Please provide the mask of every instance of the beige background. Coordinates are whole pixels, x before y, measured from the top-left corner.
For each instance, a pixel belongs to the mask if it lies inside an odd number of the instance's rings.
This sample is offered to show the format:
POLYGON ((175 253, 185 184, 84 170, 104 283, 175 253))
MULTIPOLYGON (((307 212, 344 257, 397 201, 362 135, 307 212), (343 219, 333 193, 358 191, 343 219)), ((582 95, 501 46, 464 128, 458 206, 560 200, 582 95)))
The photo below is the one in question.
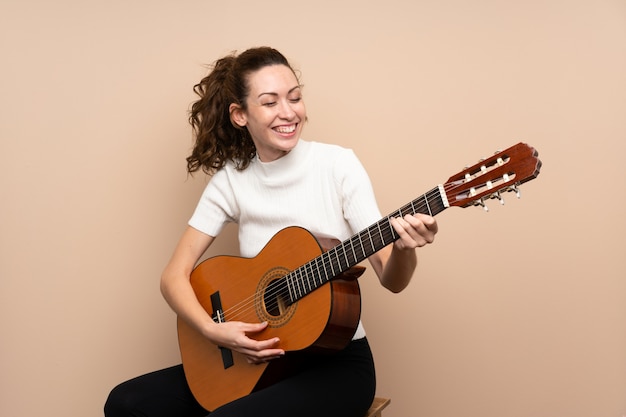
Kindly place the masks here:
MULTIPOLYGON (((205 73, 204 65, 232 50, 267 44, 281 49, 302 72, 310 122, 304 137, 353 147, 372 176, 382 211, 389 213, 492 151, 523 141, 537 148, 544 163, 540 178, 523 186, 521 201, 508 194, 504 208, 491 202, 489 214, 478 208, 450 209, 439 216, 440 231, 436 244, 420 251, 421 267, 411 286, 398 296, 384 292, 370 273, 362 278, 363 318, 375 353, 379 376, 378 394, 393 398, 385 416, 568 417, 619 417, 626 414, 625 152, 626 143, 626 4, 623 0, 465 1, 330 1, 59 1, 5 0, 0 3, 0 328, 0 416, 99 416, 108 391, 121 380, 179 362, 174 316, 158 294, 158 277, 206 182, 205 177, 186 178, 184 160, 192 141, 186 113, 194 97, 191 88, 205 73)), ((233 252, 233 227, 210 254, 233 252)))

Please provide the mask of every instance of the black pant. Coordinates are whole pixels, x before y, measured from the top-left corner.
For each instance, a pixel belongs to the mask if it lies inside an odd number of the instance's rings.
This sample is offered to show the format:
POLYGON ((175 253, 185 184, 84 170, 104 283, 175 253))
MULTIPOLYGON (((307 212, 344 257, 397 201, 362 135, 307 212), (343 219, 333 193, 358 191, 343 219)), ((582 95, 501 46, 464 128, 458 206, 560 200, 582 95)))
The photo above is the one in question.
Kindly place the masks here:
MULTIPOLYGON (((344 350, 330 355, 318 355, 289 352, 279 361, 288 360, 293 361, 294 374, 274 384, 218 408, 209 414, 213 417, 320 417, 362 417, 373 400, 376 386, 374 365, 371 351, 367 339, 359 339, 350 343, 344 350)), ((210 413, 201 407, 194 398, 186 382, 182 364, 135 378, 121 384, 112 390, 105 405, 105 417, 195 417, 205 416, 210 413)))

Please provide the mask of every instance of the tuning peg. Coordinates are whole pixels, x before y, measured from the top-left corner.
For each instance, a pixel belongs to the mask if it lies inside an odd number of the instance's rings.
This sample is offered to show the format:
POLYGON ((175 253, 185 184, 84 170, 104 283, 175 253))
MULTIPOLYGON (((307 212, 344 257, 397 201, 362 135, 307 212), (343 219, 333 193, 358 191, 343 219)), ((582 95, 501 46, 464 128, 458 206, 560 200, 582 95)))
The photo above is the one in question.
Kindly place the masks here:
POLYGON ((517 184, 511 185, 513 186, 508 187, 506 191, 509 192, 513 192, 515 193, 517 198, 521 198, 521 192, 517 184))
POLYGON ((477 206, 481 206, 485 212, 488 212, 489 210, 490 209, 486 206, 483 198, 480 199, 475 201, 474 200, 474 205, 477 206))
POLYGON ((500 204, 503 205, 504 205, 504 200, 502 196, 500 191, 498 191, 494 193, 490 196, 491 199, 495 199, 499 200, 500 204))

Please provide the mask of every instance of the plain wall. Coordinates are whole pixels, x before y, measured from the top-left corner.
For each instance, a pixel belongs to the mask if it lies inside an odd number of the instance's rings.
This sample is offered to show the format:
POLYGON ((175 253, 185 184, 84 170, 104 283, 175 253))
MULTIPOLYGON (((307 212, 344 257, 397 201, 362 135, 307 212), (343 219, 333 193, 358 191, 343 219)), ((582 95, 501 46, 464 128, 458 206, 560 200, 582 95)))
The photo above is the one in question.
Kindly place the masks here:
MULTIPOLYGON (((201 174, 187 179, 184 160, 192 141, 187 119, 193 86, 205 73, 207 64, 230 51, 269 44, 283 51, 302 72, 309 118, 303 137, 353 148, 370 173, 383 213, 391 212, 482 157, 523 140, 537 149, 544 164, 539 178, 522 186, 521 200, 507 193, 504 207, 491 201, 488 214, 479 208, 451 208, 438 216, 440 231, 435 244, 420 250, 420 268, 409 288, 397 296, 384 291, 370 270, 361 280, 364 303, 363 316, 378 368, 378 394, 393 399, 384 416, 569 417, 618 417, 626 414, 626 195, 624 157, 626 150, 626 4, 623 0, 465 1, 236 1, 1 1, 0 9, 0 416, 99 416, 109 390, 124 379, 179 362, 174 316, 158 291, 158 278, 207 181, 201 174)), ((209 254, 234 252, 234 228, 229 228, 209 254)))

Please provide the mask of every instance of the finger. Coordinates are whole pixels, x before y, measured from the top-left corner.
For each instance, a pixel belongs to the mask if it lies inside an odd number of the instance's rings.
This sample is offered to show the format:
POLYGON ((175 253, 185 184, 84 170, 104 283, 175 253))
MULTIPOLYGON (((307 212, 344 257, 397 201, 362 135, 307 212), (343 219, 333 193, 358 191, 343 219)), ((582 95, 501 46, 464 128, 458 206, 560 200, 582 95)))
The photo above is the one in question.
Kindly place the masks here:
POLYGON ((425 223, 418 217, 410 215, 407 215, 402 218, 396 218, 395 221, 394 228, 397 232, 400 238, 395 244, 401 249, 414 249, 418 247, 422 247, 434 240, 434 233, 428 229, 425 223))
POLYGON ((395 219, 399 227, 400 228, 396 228, 401 239, 419 239, 421 234, 420 228, 426 229, 420 220, 410 215, 403 216, 405 217, 395 219))
POLYGON ((424 224, 427 229, 434 233, 437 233, 438 229, 438 225, 436 220, 433 216, 417 213, 415 217, 416 217, 424 224))
POLYGON ((262 331, 268 326, 268 322, 263 322, 259 323, 244 323, 244 327, 243 329, 246 334, 253 333, 257 333, 262 331))
MULTIPOLYGON (((279 353, 283 352, 278 347, 280 343, 280 337, 274 337, 267 339, 261 339, 251 338, 246 334, 244 337, 244 341, 242 341, 242 347, 250 350, 256 352, 260 352, 272 349, 279 353)), ((267 323, 262 323, 262 331, 267 325, 267 323)), ((253 331, 251 332, 245 332, 248 333, 256 333, 253 331)), ((258 327, 255 324, 254 327, 258 327)))
POLYGON ((390 223, 400 238, 393 244, 399 249, 415 249, 418 245, 415 239, 419 236, 416 234, 412 227, 405 219, 401 218, 391 218, 390 223))
POLYGON ((280 340, 277 336, 273 338, 259 341, 255 341, 255 343, 254 350, 259 351, 270 349, 276 349, 280 342, 280 340))
POLYGON ((412 226, 414 233, 409 232, 418 242, 422 246, 428 243, 432 243, 438 228, 437 224, 434 218, 430 216, 421 214, 414 216, 405 216, 405 220, 412 226))
POLYGON ((258 364, 267 363, 274 360, 278 359, 282 357, 282 355, 278 355, 280 356, 275 356, 264 358, 258 358, 250 356, 246 357, 247 362, 251 364, 258 364))
POLYGON ((246 356, 248 363, 259 363, 266 362, 277 359, 284 356, 285 354, 284 350, 280 349, 269 349, 258 352, 256 351, 241 352, 246 356))

